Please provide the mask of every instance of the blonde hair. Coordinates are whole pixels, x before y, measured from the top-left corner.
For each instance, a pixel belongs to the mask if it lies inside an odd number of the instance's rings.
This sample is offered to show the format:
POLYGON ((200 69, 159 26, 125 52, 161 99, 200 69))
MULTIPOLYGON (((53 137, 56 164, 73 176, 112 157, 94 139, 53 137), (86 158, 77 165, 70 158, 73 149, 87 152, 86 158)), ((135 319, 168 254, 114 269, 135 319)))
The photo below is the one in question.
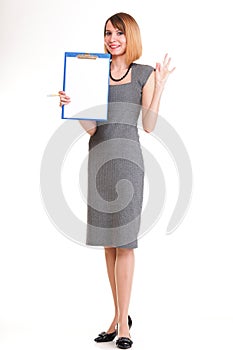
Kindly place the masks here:
MULTIPOLYGON (((110 21, 114 27, 123 32, 126 37, 126 61, 129 66, 132 62, 133 62, 141 57, 142 53, 142 45, 140 31, 138 24, 132 16, 126 13, 121 12, 115 14, 106 20, 104 28, 104 36, 106 32, 106 28, 108 21, 110 21)), ((108 50, 105 47, 104 49, 107 54, 108 50)))

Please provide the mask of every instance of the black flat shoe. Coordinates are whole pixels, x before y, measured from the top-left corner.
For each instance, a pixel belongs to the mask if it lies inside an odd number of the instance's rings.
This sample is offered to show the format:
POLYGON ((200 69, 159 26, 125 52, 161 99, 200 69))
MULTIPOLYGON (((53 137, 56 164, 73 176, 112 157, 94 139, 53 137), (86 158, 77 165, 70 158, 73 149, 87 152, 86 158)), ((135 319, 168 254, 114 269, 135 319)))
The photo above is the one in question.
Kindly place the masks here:
MULTIPOLYGON (((109 342, 114 340, 118 333, 118 329, 116 327, 116 330, 114 332, 110 333, 103 332, 99 334, 97 338, 94 339, 94 341, 99 342, 97 343, 104 342, 109 342)), ((128 316, 128 322, 129 330, 132 326, 132 320, 130 316, 128 316)))
POLYGON ((126 337, 120 337, 116 342, 117 347, 121 349, 128 349, 132 347, 133 342, 130 338, 126 337))
MULTIPOLYGON (((128 349, 132 347, 133 342, 130 338, 126 337, 119 337, 116 342, 117 347, 121 349, 128 349)), ((128 314, 128 322, 129 330, 132 326, 132 320, 130 316, 128 314)))

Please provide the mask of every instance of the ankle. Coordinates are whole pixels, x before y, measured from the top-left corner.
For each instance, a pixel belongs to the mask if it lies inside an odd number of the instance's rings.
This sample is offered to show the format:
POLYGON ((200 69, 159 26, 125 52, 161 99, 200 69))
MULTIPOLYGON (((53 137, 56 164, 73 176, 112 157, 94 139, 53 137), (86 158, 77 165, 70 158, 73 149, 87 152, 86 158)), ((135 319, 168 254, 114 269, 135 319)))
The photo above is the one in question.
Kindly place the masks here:
POLYGON ((118 336, 121 337, 130 337, 130 333, 129 328, 127 324, 119 323, 118 326, 118 336))
POLYGON ((118 319, 119 324, 123 324, 122 325, 128 324, 128 314, 124 315, 120 315, 118 319))

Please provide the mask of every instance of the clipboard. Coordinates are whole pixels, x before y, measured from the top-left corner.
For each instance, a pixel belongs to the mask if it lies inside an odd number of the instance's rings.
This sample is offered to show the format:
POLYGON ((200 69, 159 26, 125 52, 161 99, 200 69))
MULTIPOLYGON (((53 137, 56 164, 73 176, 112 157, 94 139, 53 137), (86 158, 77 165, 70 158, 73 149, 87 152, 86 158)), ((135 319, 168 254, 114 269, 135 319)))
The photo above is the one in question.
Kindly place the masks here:
POLYGON ((109 85, 110 54, 100 53, 68 52, 65 52, 64 64, 63 87, 63 91, 71 98, 71 102, 67 105, 62 105, 62 119, 102 120, 107 120, 109 85))

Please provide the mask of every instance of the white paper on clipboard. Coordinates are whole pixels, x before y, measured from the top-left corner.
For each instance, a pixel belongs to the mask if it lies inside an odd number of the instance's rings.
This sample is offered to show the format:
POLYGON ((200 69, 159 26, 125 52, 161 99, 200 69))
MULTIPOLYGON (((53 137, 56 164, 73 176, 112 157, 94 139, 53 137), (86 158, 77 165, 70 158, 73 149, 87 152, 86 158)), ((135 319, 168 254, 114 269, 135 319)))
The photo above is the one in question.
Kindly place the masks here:
POLYGON ((74 119, 107 120, 108 99, 109 87, 109 78, 110 56, 109 54, 97 53, 90 53, 86 54, 82 52, 66 52, 65 55, 64 69, 63 88, 67 95, 71 98, 71 102, 67 105, 62 107, 62 119, 74 119))

